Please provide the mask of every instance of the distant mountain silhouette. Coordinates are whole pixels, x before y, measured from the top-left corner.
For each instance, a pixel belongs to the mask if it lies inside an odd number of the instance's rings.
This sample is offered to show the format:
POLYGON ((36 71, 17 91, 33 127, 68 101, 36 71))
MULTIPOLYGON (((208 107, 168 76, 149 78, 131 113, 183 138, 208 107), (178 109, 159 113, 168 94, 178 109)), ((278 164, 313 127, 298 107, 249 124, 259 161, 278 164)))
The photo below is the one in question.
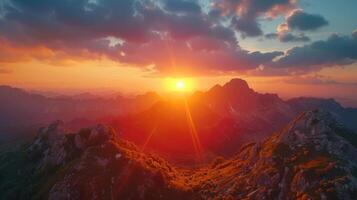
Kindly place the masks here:
POLYGON ((30 126, 36 126, 45 124, 58 119, 69 121, 77 119, 96 120, 108 116, 116 116, 134 112, 138 112, 148 108, 161 98, 155 93, 149 93, 131 98, 127 98, 119 96, 117 98, 113 99, 94 98, 94 95, 89 98, 80 98, 76 96, 72 98, 67 96, 48 98, 41 95, 33 94, 27 92, 23 90, 6 86, 0 86, 0 139, 6 134, 12 134, 12 132, 23 132, 30 126))

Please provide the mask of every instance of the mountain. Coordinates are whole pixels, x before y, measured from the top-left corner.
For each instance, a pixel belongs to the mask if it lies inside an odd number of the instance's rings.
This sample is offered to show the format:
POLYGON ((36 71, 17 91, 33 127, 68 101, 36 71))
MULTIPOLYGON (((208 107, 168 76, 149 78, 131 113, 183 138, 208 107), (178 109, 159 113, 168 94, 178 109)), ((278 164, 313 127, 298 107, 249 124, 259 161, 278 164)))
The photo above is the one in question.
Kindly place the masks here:
POLYGON ((301 97, 297 98, 294 98, 287 101, 287 102, 295 111, 295 113, 297 113, 308 110, 321 109, 328 110, 339 122, 344 124, 344 125, 350 129, 357 131, 357 125, 356 121, 357 117, 357 108, 345 108, 340 105, 342 104, 340 104, 333 99, 310 98, 307 97, 301 97))
POLYGON ((223 85, 217 85, 205 92, 197 92, 190 96, 179 96, 175 98, 163 100, 156 103, 148 109, 138 113, 121 116, 113 119, 102 121, 111 125, 118 131, 122 132, 122 137, 142 146, 145 142, 148 148, 164 156, 171 161, 184 161, 191 162, 195 160, 194 146, 192 138, 193 127, 202 146, 205 150, 208 159, 215 155, 219 155, 229 157, 237 153, 240 146, 248 142, 256 142, 261 141, 270 136, 274 132, 280 129, 296 116, 303 112, 316 109, 324 109, 332 113, 336 119, 350 129, 357 131, 355 120, 357 117, 357 109, 343 107, 338 103, 332 99, 304 98, 296 98, 285 101, 275 94, 261 94, 256 92, 248 86, 247 82, 241 79, 233 79, 223 85), (146 143, 149 137, 150 142, 146 143))
POLYGON ((132 112, 136 112, 148 108, 161 98, 160 96, 155 93, 151 92, 131 98, 127 98, 119 96, 112 99, 106 99, 94 96, 88 96, 88 94, 82 94, 78 96, 86 95, 86 98, 81 98, 77 96, 62 96, 50 98, 40 95, 29 93, 23 90, 6 86, 0 86, 0 124, 15 124, 18 126, 24 124, 30 124, 43 122, 47 123, 54 120, 59 119, 67 121, 77 118, 82 118, 93 119, 109 115, 120 115, 132 112))
POLYGON ((112 99, 96 98, 92 95, 91 98, 63 97, 57 97, 49 98, 41 95, 29 93, 23 90, 6 86, 0 86, 0 140, 5 137, 10 137, 17 134, 23 134, 31 127, 37 127, 58 119, 69 121, 79 119, 94 120, 108 116, 116 115, 114 116, 122 115, 133 112, 138 112, 148 108, 161 98, 160 96, 155 93, 149 93, 131 98, 125 98, 120 96, 112 99))
POLYGON ((31 133, 41 126, 54 120, 60 119, 65 121, 67 128, 76 131, 83 127, 102 123, 109 124, 122 134, 122 138, 129 140, 140 146, 145 144, 147 151, 154 151, 172 161, 189 162, 195 161, 197 156, 192 154, 194 147, 192 136, 196 137, 202 149, 204 149, 208 160, 216 155, 228 157, 236 154, 240 146, 248 142, 257 142, 263 140, 282 127, 297 115, 303 112, 316 109, 325 109, 332 113, 337 120, 351 130, 357 131, 357 108, 344 108, 339 103, 332 99, 305 98, 305 97, 283 100, 276 94, 262 94, 254 91, 244 80, 236 78, 222 85, 217 85, 204 92, 196 92, 191 96, 177 95, 173 98, 162 98, 152 92, 130 98, 120 96, 111 99, 97 98, 92 95, 87 94, 71 97, 66 96, 50 98, 39 95, 35 95, 19 89, 4 86, 0 87, 0 142, 31 133))
POLYGON ((283 128, 264 141, 257 143, 249 143, 241 147, 237 155, 228 160, 218 158, 210 164, 198 167, 184 168, 173 165, 153 154, 147 154, 133 144, 124 140, 112 128, 102 125, 91 128, 83 129, 77 133, 69 133, 65 130, 63 122, 58 121, 47 127, 41 129, 33 142, 23 146, 18 150, 1 153, 0 180, 0 197, 6 199, 139 199, 273 199, 357 199, 357 160, 355 156, 357 152, 357 136, 350 132, 334 119, 330 113, 318 110, 303 113, 283 128))
POLYGON ((357 136, 341 126, 329 113, 320 110, 316 110, 303 113, 282 129, 263 142, 247 144, 241 148, 239 154, 232 159, 218 164, 211 173, 215 173, 215 178, 210 177, 211 182, 221 184, 215 187, 208 187, 204 190, 209 195, 214 196, 223 194, 222 199, 228 198, 235 199, 355 199, 357 196, 356 168, 357 160, 355 156, 357 152, 357 136))
MULTIPOLYGON (((224 86, 217 85, 206 92, 197 93, 191 97, 207 105, 214 111, 224 115, 229 116, 244 123, 250 123, 267 124, 271 129, 266 131, 276 130, 289 121, 302 112, 317 109, 323 109, 331 112, 338 121, 349 128, 357 131, 357 127, 354 119, 357 117, 357 108, 346 108, 333 99, 329 99, 304 97, 293 98, 285 101, 275 94, 261 94, 256 92, 248 86, 247 82, 241 79, 236 78, 223 85, 224 86)), ((264 126, 265 131, 268 126, 264 126)))
POLYGON ((222 86, 217 85, 206 92, 198 92, 190 96, 176 96, 176 98, 159 101, 150 108, 142 112, 134 114, 122 116, 110 121, 105 121, 122 133, 123 137, 138 144, 144 144, 149 137, 151 142, 147 144, 148 148, 166 154, 170 160, 171 153, 176 161, 181 157, 188 158, 187 154, 194 153, 194 147, 192 139, 192 134, 197 134, 200 142, 207 152, 211 152, 208 156, 214 154, 229 156, 235 154, 238 149, 237 147, 247 142, 260 141, 285 124, 292 118, 295 113, 290 106, 274 94, 260 94, 251 89, 245 81, 240 79, 234 79, 222 86), (170 143, 175 140, 175 144, 170 143))
MULTIPOLYGON (((247 142, 256 141, 260 141, 270 135, 272 132, 277 130, 283 126, 297 114, 289 105, 275 94, 261 94, 256 92, 248 86, 247 82, 241 79, 233 79, 222 86, 218 85, 215 86, 207 92, 197 93, 191 97, 195 101, 208 106, 212 111, 218 113, 222 116, 223 120, 217 124, 214 132, 220 132, 221 137, 228 139, 220 144, 225 147, 234 146, 247 142), (223 129, 224 131, 219 131, 223 129)), ((230 152, 231 148, 227 148, 226 152, 230 152)))

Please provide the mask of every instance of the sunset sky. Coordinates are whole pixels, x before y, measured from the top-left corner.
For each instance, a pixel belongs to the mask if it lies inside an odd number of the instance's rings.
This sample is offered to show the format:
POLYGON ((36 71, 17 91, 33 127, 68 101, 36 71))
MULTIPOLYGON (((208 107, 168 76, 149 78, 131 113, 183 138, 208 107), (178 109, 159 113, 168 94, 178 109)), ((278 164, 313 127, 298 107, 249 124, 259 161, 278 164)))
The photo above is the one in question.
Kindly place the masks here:
POLYGON ((120 91, 130 94, 152 90, 161 91, 169 90, 166 85, 170 78, 186 79, 196 89, 204 90, 218 83, 223 83, 234 77, 239 77, 247 80, 251 87, 260 92, 274 92, 284 97, 308 96, 334 97, 357 100, 357 4, 357 0, 164 0, 71 0, 51 1, 29 0, 0 0, 0 84, 32 90, 52 91, 64 93, 110 91, 120 91))

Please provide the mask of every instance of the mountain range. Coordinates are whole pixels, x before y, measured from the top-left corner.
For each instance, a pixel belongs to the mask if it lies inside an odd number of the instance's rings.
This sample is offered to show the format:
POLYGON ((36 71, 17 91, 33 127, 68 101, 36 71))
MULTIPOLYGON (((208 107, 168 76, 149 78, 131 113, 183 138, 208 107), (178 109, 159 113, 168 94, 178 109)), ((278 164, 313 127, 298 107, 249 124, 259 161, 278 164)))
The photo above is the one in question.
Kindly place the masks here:
POLYGON ((251 89, 245 81, 241 79, 233 79, 224 85, 217 85, 205 92, 197 92, 190 96, 177 97, 173 99, 164 99, 159 101, 148 109, 140 112, 104 120, 103 123, 109 124, 118 131, 122 133, 122 137, 139 145, 145 145, 148 149, 152 149, 157 153, 165 154, 166 158, 172 161, 186 161, 190 162, 193 160, 180 160, 180 158, 188 159, 188 154, 192 154, 190 158, 194 158, 195 147, 192 143, 192 134, 197 134, 200 142, 205 150, 208 161, 213 156, 219 155, 229 157, 236 154, 240 146, 248 142, 258 142, 270 136, 274 132, 280 129, 302 112, 318 109, 323 109, 329 111, 337 121, 353 131, 357 131, 356 121, 357 117, 357 108, 345 108, 332 99, 320 99, 303 97, 291 99, 284 101, 275 94, 260 94, 251 89), (149 137, 151 142, 146 144, 149 137), (192 119, 191 122, 186 119, 192 119))
POLYGON ((208 160, 218 155, 228 157, 235 155, 240 146, 248 142, 258 142, 268 137, 302 112, 317 109, 323 109, 329 111, 337 121, 353 131, 357 131, 357 108, 345 108, 333 99, 323 99, 302 97, 284 100, 275 94, 260 94, 249 87, 246 81, 236 78, 222 85, 216 85, 207 91, 203 92, 196 92, 191 95, 178 94, 171 98, 164 98, 153 92, 129 98, 121 96, 114 98, 103 98, 87 94, 83 95, 48 97, 36 94, 32 94, 20 89, 4 86, 0 86, 0 142, 5 143, 16 138, 23 138, 28 135, 34 136, 38 128, 58 119, 63 120, 67 129, 77 131, 86 126, 93 126, 98 123, 108 124, 122 134, 122 138, 133 142, 139 146, 145 146, 148 152, 154 152, 173 162, 186 163, 197 162, 197 151, 192 139, 192 135, 197 135, 197 141, 205 153, 203 159, 208 160))
POLYGON ((30 93, 24 90, 7 86, 0 86, 0 142, 6 140, 22 137, 27 134, 33 129, 36 130, 40 127, 53 121, 59 119, 66 121, 75 128, 94 123, 98 119, 105 116, 109 116, 113 115, 117 116, 146 109, 153 105, 153 103, 158 101, 160 98, 156 93, 151 92, 133 97, 128 97, 118 96, 114 98, 103 98, 92 96, 89 99, 87 94, 83 99, 83 95, 71 96, 67 96, 47 97, 42 95, 30 93))
POLYGON ((35 139, 31 142, 19 147, 15 150, 2 152, 0 156, 0 192, 2 199, 144 199, 262 199, 339 199, 350 200, 357 198, 357 136, 341 125, 329 112, 321 110, 315 110, 302 113, 284 127, 263 141, 246 144, 240 148, 237 154, 229 159, 218 157, 208 164, 199 166, 185 167, 174 165, 154 154, 148 154, 134 144, 123 139, 113 128, 103 125, 83 129, 76 133, 67 132, 64 122, 57 121, 46 127, 40 129, 35 139))
POLYGON ((357 199, 357 129, 356 125, 357 109, 344 107, 334 100, 303 97, 284 100, 275 94, 263 94, 255 92, 243 79, 233 79, 223 85, 217 85, 204 92, 196 92, 192 95, 176 94, 169 98, 164 98, 154 93, 128 98, 120 96, 111 100, 89 95, 52 97, 48 97, 5 86, 0 87, 0 127, 2 142, 0 146, 0 199, 174 199, 342 199, 357 199))

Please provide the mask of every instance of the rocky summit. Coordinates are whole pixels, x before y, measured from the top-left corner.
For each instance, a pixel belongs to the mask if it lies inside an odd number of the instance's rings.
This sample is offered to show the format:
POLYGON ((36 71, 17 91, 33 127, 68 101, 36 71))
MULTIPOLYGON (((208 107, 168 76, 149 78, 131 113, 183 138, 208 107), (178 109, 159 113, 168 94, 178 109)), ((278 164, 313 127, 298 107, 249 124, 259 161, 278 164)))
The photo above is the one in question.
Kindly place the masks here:
POLYGON ((103 125, 83 129, 76 133, 71 133, 65 129, 62 121, 57 121, 47 127, 41 129, 33 142, 10 151, 2 152, 0 156, 0 195, 2 199, 149 199, 288 199, 357 199, 357 193, 357 136, 343 127, 327 112, 320 110, 316 110, 303 113, 280 130, 264 141, 257 143, 249 143, 241 147, 239 153, 230 159, 218 157, 208 165, 185 167, 176 166, 153 154, 144 153, 142 149, 125 140, 110 127, 103 125))
MULTIPOLYGON (((356 199, 357 195, 356 175, 356 136, 349 132, 338 124, 329 113, 321 111, 305 112, 285 127, 285 128, 262 143, 254 143, 248 144, 242 147, 239 154, 235 158, 216 165, 208 170, 211 174, 208 180, 212 180, 213 187, 203 184, 200 190, 204 199, 214 199, 217 197, 224 199, 356 199)), ((208 181, 202 181, 206 183, 211 183, 208 181)))

